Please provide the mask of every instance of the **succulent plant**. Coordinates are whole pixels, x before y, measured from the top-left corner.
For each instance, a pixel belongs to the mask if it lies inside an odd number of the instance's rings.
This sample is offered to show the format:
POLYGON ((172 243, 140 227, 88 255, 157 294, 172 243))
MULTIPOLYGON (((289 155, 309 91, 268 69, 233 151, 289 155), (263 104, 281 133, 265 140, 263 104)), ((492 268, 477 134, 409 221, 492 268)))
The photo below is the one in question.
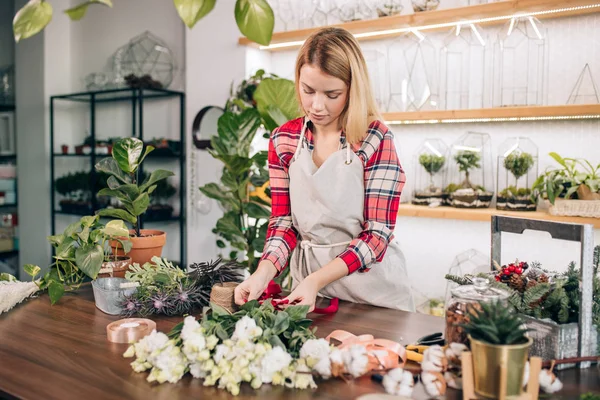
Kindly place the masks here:
POLYGON ((493 345, 510 345, 526 343, 528 339, 526 335, 529 329, 525 327, 523 321, 512 309, 501 302, 497 301, 480 303, 480 307, 475 308, 468 323, 460 325, 464 330, 468 334, 474 339, 493 345))

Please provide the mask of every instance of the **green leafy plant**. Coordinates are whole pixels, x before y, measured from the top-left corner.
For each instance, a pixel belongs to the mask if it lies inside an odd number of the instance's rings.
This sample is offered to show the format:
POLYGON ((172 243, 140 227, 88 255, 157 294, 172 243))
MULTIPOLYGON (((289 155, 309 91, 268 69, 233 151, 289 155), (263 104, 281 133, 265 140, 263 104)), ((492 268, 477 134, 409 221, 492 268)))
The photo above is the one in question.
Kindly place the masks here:
POLYGON ((598 193, 600 190, 600 164, 594 167, 589 161, 584 159, 564 158, 554 152, 548 154, 559 164, 560 168, 554 168, 550 167, 542 174, 537 178, 532 187, 532 198, 535 199, 539 196, 550 201, 551 205, 555 203, 556 198, 560 198, 569 199, 573 197, 578 198, 577 193, 581 185, 586 186, 593 193, 598 193), (583 172, 577 169, 578 166, 584 170, 583 172))
POLYGON ((125 298, 122 305, 125 315, 131 316, 137 314, 144 316, 155 314, 178 315, 184 315, 190 313, 196 308, 208 305, 212 286, 217 283, 228 282, 239 282, 243 279, 242 266, 236 263, 222 263, 220 259, 214 262, 191 264, 189 272, 185 272, 168 261, 159 257, 153 257, 152 261, 141 266, 135 262, 126 273, 125 278, 133 282, 138 282, 139 286, 135 292, 125 298))
MULTIPOLYGON (((299 357, 301 347, 308 339, 315 339, 316 328, 310 328, 312 320, 306 318, 309 306, 289 306, 283 311, 276 311, 270 302, 265 302, 261 305, 258 301, 252 300, 241 306, 240 310, 232 314, 214 303, 204 309, 201 319, 201 325, 204 329, 205 335, 209 336, 214 334, 222 341, 229 339, 233 334, 236 322, 245 316, 252 317, 263 331, 262 338, 266 339, 273 347, 280 346, 295 358, 299 357)), ((180 323, 167 335, 172 338, 178 338, 184 323, 180 323)))
POLYGON ((446 160, 444 156, 440 155, 430 154, 421 154, 419 157, 419 163, 426 171, 430 176, 430 189, 434 189, 433 176, 438 172, 439 172, 444 165, 446 160))
POLYGON ((512 151, 504 160, 504 166, 507 170, 511 172, 517 181, 523 176, 532 168, 534 164, 534 160, 532 155, 528 153, 524 152, 518 154, 512 151))
POLYGON ((142 141, 136 138, 131 137, 118 140, 113 146, 112 157, 103 159, 95 165, 96 171, 110 175, 107 181, 108 187, 100 190, 99 195, 115 197, 120 201, 125 209, 113 208, 107 208, 97 211, 98 215, 121 219, 130 223, 134 226, 136 236, 140 236, 140 216, 146 212, 150 202, 150 196, 157 187, 158 182, 174 175, 172 172, 160 169, 153 171, 140 185, 138 180, 139 174, 139 167, 145 158, 154 148, 148 145, 144 151, 142 141))
MULTIPOLYGON (((130 251, 131 245, 127 228, 121 220, 113 220, 104 225, 99 222, 99 215, 94 216, 84 216, 80 220, 69 225, 61 234, 49 236, 48 240, 54 248, 53 262, 45 275, 36 282, 41 290, 48 290, 52 305, 56 303, 66 291, 76 290, 83 282, 86 276, 92 279, 96 278, 104 262, 113 259, 109 243, 112 239, 118 241, 126 253, 130 251)), ((23 268, 34 280, 41 272, 41 267, 28 264, 23 268)))
POLYGON ((527 335, 528 329, 524 327, 524 322, 516 313, 505 306, 502 302, 496 301, 479 303, 479 306, 474 308, 470 316, 469 322, 460 325, 468 335, 477 340, 494 345, 507 345, 522 344, 528 341, 527 335))
POLYGON ((459 185, 463 188, 469 188, 473 189, 477 188, 470 182, 470 170, 480 168, 481 157, 479 153, 475 151, 469 150, 463 150, 458 152, 454 156, 455 161, 459 167, 459 171, 465 173, 465 180, 459 185))
MULTIPOLYGON (((240 32, 251 40, 266 46, 270 43, 274 27, 274 13, 266 0, 236 0, 234 15, 240 32)), ((43 30, 51 22, 53 11, 51 4, 45 0, 29 0, 29 2, 18 11, 13 21, 13 31, 16 42, 31 37, 43 30)), ((190 30, 198 21, 211 12, 217 0, 174 0, 175 7, 181 19, 190 30)), ((64 11, 73 20, 79 20, 84 17, 89 6, 97 4, 112 7, 112 0, 86 0, 71 8, 64 11)))
POLYGON ((533 191, 529 188, 518 188, 515 186, 510 186, 506 188, 499 192, 499 196, 502 197, 508 198, 513 197, 521 197, 530 196, 532 192, 533 191))
POLYGON ((200 191, 208 197, 217 200, 225 211, 223 216, 219 219, 213 232, 218 235, 217 246, 221 249, 227 248, 227 242, 232 250, 229 255, 229 259, 236 259, 240 251, 245 255, 244 263, 251 272, 256 269, 261 251, 265 242, 270 214, 270 192, 268 188, 269 180, 267 165, 267 151, 260 151, 252 156, 250 145, 262 125, 269 131, 298 116, 299 112, 293 82, 285 79, 265 78, 252 93, 252 101, 256 103, 256 107, 246 107, 244 102, 235 102, 230 99, 230 104, 237 104, 235 111, 226 110, 218 121, 218 134, 212 137, 210 154, 224 164, 221 180, 200 187, 200 191))

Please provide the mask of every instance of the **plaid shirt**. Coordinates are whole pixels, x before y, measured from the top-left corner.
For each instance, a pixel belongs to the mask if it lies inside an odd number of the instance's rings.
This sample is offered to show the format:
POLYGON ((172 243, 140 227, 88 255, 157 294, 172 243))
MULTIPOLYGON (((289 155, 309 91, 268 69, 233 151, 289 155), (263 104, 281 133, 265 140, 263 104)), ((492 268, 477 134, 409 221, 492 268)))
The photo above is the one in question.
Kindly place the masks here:
MULTIPOLYGON (((389 242, 393 239, 393 235, 402 189, 405 183, 405 175, 397 156, 392 134, 384 124, 378 121, 370 123, 367 137, 361 142, 357 155, 363 160, 364 169, 365 195, 363 231, 357 236, 339 256, 348 266, 349 274, 356 271, 367 272, 374 262, 380 262, 383 258, 389 242)), ((284 269, 297 242, 298 232, 292 222, 289 189, 289 179, 288 170, 300 138, 303 121, 300 117, 285 124, 273 131, 269 144, 268 158, 272 205, 272 214, 270 220, 262 259, 271 260, 279 272, 284 269)), ((310 123, 305 134, 305 143, 311 152, 313 149, 313 136, 310 123)), ((343 132, 340 139, 343 148, 345 148, 345 136, 343 132)))

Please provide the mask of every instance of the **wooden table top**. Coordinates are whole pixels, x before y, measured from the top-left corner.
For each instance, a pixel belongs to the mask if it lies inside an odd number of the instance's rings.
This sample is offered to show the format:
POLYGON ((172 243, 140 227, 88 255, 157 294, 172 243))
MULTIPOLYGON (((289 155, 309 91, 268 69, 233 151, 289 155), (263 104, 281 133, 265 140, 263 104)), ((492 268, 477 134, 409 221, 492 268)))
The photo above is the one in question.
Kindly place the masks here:
MULTIPOLYGON (((45 399, 144 399, 203 398, 223 399, 231 397, 226 391, 202 386, 202 381, 188 375, 177 384, 151 384, 145 381, 147 373, 134 373, 129 364, 132 360, 121 357, 128 345, 109 343, 106 338, 106 326, 120 317, 107 315, 95 308, 91 286, 86 283, 76 294, 66 294, 56 306, 50 306, 47 295, 27 301, 0 317, 0 398, 45 399)), ((394 340, 407 344, 427 334, 442 331, 444 326, 443 318, 341 302, 338 314, 326 316, 310 315, 318 328, 317 335, 323 337, 335 329, 343 329, 356 334, 372 333, 375 337, 394 340)), ((296 399, 353 399, 364 394, 385 392, 380 384, 372 382, 369 377, 363 377, 350 383, 337 379, 317 381, 318 390, 293 390, 265 385, 257 391, 243 384, 240 399, 275 399, 292 397, 296 399)), ((578 394, 592 391, 600 393, 600 372, 594 367, 586 370, 572 369, 558 373, 566 386, 557 398, 579 398, 578 394)), ((168 332, 182 317, 154 317, 159 331, 168 332)), ((427 398, 419 384, 414 393, 414 398, 427 398)), ((446 398, 458 400, 460 393, 449 389, 446 398)))

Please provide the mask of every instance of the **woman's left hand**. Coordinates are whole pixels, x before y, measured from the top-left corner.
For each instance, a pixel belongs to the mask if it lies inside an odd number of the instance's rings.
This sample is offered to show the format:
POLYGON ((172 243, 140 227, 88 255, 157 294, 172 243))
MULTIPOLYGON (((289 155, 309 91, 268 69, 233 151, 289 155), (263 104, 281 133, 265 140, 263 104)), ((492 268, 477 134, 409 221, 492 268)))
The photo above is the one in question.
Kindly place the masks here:
POLYGON ((288 304, 301 305, 309 305, 309 312, 313 311, 315 307, 316 299, 319 287, 315 279, 309 275, 298 285, 286 299, 288 300, 288 304))

